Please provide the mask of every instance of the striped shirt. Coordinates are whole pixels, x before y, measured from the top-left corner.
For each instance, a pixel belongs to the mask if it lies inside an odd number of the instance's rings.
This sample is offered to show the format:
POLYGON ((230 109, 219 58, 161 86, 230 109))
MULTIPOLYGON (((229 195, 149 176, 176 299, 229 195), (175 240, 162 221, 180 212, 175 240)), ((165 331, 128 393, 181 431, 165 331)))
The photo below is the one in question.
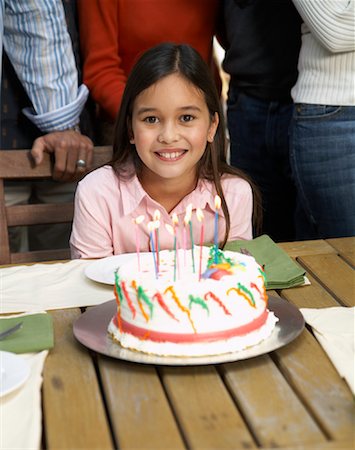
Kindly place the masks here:
POLYGON ((78 124, 80 115, 88 95, 88 90, 84 84, 78 88, 78 77, 70 37, 67 30, 62 2, 57 0, 0 0, 0 62, 2 58, 2 44, 6 51, 13 66, 32 103, 33 108, 27 108, 22 112, 43 132, 48 132, 68 129, 78 124))

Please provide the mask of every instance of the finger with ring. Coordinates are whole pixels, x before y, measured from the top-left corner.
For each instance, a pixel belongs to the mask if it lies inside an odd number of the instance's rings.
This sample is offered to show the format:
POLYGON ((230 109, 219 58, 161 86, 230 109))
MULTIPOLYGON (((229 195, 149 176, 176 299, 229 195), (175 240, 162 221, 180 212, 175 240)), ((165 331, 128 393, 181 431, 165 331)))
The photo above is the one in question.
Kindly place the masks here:
POLYGON ((86 166, 86 161, 82 159, 78 159, 76 162, 76 167, 79 168, 85 168, 86 166))

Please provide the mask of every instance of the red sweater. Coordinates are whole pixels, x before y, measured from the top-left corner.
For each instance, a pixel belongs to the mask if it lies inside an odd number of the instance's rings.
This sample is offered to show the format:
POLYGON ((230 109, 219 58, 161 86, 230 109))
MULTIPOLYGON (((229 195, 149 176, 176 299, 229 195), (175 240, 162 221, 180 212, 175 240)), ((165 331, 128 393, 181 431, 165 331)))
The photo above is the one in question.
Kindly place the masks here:
POLYGON ((84 81, 101 110, 110 121, 114 121, 118 111, 127 77, 138 56, 147 49, 162 42, 188 43, 198 50, 206 62, 211 62, 212 48, 212 40, 217 19, 218 0, 78 0, 81 48, 83 59, 83 73, 84 81))

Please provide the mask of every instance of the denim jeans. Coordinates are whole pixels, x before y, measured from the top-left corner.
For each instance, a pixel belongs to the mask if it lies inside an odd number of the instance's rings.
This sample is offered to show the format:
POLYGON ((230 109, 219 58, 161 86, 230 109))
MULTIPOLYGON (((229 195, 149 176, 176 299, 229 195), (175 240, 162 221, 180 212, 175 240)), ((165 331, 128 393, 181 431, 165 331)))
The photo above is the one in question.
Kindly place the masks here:
POLYGON ((227 109, 227 114, 230 142, 231 164, 241 169, 248 174, 261 190, 264 214, 263 215, 263 233, 268 234, 274 241, 285 241, 294 240, 294 219, 296 191, 292 177, 289 159, 289 125, 292 117, 293 103, 283 103, 263 100, 248 96, 240 92, 235 87, 230 86, 228 94, 227 109))
POLYGON ((290 150, 291 164, 298 193, 296 220, 296 239, 307 239, 355 236, 355 107, 330 106, 305 104, 296 104, 291 126, 291 133, 290 150))

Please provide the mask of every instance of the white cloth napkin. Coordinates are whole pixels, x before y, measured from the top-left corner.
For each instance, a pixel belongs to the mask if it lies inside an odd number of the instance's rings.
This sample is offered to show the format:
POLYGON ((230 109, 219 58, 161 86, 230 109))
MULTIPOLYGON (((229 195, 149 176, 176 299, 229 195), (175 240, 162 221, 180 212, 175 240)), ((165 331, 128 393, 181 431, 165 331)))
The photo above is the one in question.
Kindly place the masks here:
POLYGON ((86 266, 93 263, 87 260, 73 260, 65 263, 45 264, 37 264, 30 266, 18 266, 0 269, 0 313, 29 312, 41 309, 46 310, 95 305, 114 299, 113 287, 95 282, 87 278, 84 272, 86 266))
POLYGON ((355 376, 354 372, 355 354, 354 332, 355 322, 355 307, 331 307, 321 309, 301 308, 300 310, 304 317, 306 322, 312 327, 315 336, 331 360, 340 375, 345 379, 355 396, 355 376))
POLYGON ((30 376, 23 385, 14 391, 0 398, 0 436, 0 448, 8 450, 13 449, 39 449, 41 444, 42 426, 42 417, 41 396, 42 374, 45 359, 49 351, 46 350, 38 353, 31 353, 20 356, 30 364, 30 376))

